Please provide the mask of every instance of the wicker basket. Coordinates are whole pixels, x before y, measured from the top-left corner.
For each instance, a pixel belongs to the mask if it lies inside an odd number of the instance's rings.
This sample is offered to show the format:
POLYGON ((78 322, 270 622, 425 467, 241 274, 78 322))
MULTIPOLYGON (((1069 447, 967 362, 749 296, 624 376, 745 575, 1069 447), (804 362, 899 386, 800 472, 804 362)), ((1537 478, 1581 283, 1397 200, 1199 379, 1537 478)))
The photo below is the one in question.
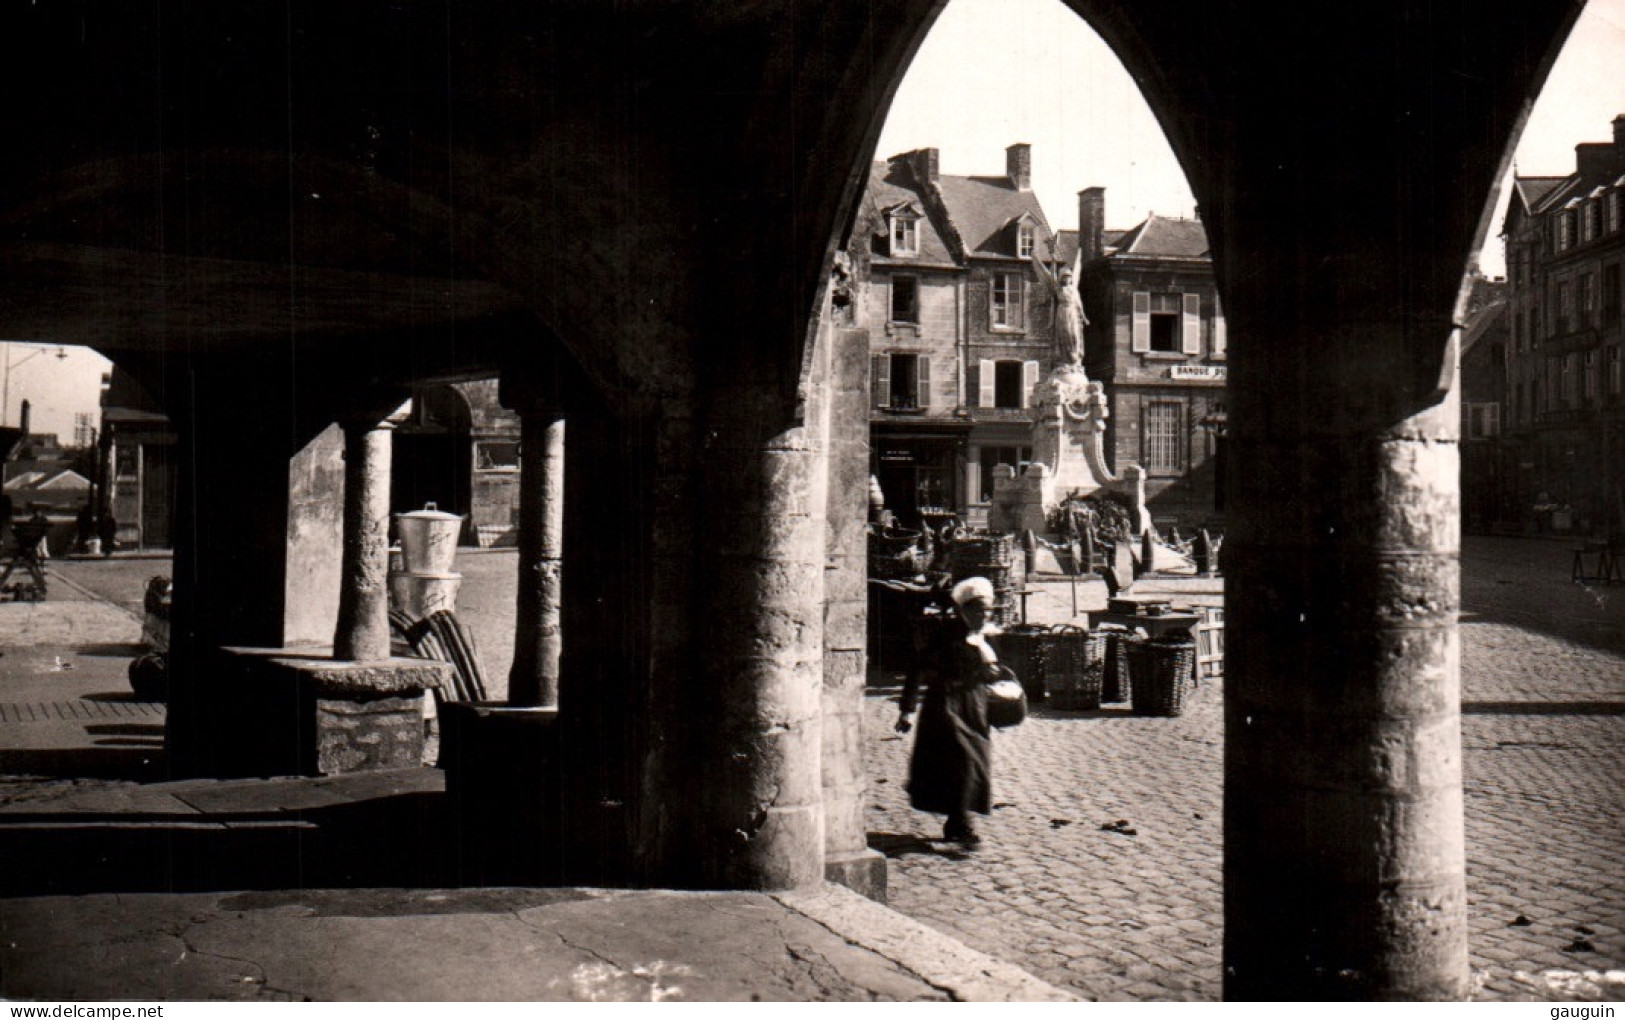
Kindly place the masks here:
POLYGON ((881 580, 905 580, 916 576, 920 571, 917 563, 905 555, 917 546, 920 536, 919 532, 896 530, 881 531, 871 530, 867 537, 868 566, 869 578, 881 580))
POLYGON ((1145 716, 1177 716, 1183 713, 1186 701, 1193 684, 1196 650, 1195 642, 1191 640, 1126 641, 1133 713, 1145 716))
POLYGON ((957 583, 968 578, 979 576, 987 578, 994 588, 995 600, 992 614, 994 622, 1003 625, 1014 622, 1016 616, 1012 588, 1012 558, 1015 554, 1014 536, 1006 534, 971 534, 955 538, 948 549, 948 564, 953 582, 957 583))
POLYGON ((998 641, 1001 662, 1011 668, 1019 679, 1031 702, 1040 702, 1046 699, 1048 687, 1045 645, 1049 636, 1048 628, 1035 625, 1017 625, 1006 629, 998 641))
POLYGON ((1130 697, 1130 674, 1127 659, 1127 645, 1140 640, 1133 633, 1121 628, 1100 629, 1094 632, 1104 640, 1101 699, 1102 703, 1117 703, 1128 701, 1130 697))
POLYGON ((1072 710, 1094 710, 1101 706, 1108 634, 1101 632, 1092 632, 1072 625, 1062 625, 1052 629, 1043 640, 1046 691, 1051 704, 1057 708, 1072 710))

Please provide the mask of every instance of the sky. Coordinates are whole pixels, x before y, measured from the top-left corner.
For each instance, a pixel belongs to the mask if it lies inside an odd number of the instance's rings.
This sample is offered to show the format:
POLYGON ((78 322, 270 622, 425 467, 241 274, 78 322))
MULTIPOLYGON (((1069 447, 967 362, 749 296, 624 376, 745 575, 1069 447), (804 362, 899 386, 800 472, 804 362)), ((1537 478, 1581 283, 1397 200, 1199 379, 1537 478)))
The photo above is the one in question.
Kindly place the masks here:
MULTIPOLYGON (((1153 115, 1117 58, 1084 22, 1056 0, 950 0, 902 82, 881 137, 877 158, 924 147, 938 148, 942 172, 963 175, 1003 173, 1005 148, 1016 141, 1032 144, 1033 186, 1054 228, 1077 226, 1076 192, 1088 186, 1105 187, 1108 227, 1127 229, 1151 213, 1190 217, 1195 201, 1153 115)), ((1612 119, 1625 111, 1625 0, 1589 0, 1538 100, 1516 152, 1516 171, 1529 176, 1572 173, 1575 143, 1611 140, 1612 119)), ((32 401, 32 428, 71 442, 75 412, 96 412, 101 376, 110 363, 87 349, 68 347, 66 360, 39 351, 37 345, 0 344, 0 379, 10 376, 0 424, 17 425, 20 400, 32 401)), ((1506 188, 1480 266, 1488 276, 1505 271, 1497 233, 1506 188)))
MULTIPOLYGON (((1077 192, 1088 186, 1105 187, 1107 227, 1130 228, 1150 214, 1193 216, 1195 201, 1157 122, 1120 61, 1084 21, 1056 0, 950 0, 902 82, 881 136, 877 159, 923 147, 938 148, 942 173, 990 176, 1004 172, 1004 148, 1017 141, 1032 144, 1033 186, 1054 229, 1077 227, 1077 192)), ((1612 140, 1612 118, 1625 112, 1625 0, 1590 0, 1548 79, 1516 151, 1517 172, 1527 175, 1565 175, 1572 172, 1575 143, 1612 140)), ((1503 272, 1496 218, 1481 266, 1488 276, 1503 272)))

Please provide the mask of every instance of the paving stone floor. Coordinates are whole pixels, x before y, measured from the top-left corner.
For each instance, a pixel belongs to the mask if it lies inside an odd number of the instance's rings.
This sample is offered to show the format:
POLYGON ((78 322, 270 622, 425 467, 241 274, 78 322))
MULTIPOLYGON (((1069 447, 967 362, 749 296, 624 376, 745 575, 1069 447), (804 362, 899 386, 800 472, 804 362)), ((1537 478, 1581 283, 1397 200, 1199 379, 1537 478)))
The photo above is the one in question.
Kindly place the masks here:
MULTIPOLYGON (((1220 995, 1222 684, 1208 683, 1180 718, 1138 718, 1113 705, 1095 714, 1036 710, 1023 726, 995 734, 993 816, 984 823, 985 846, 967 858, 934 841, 941 820, 909 810, 903 788, 909 741, 893 732, 896 690, 881 676, 867 701, 872 844, 891 856, 891 906, 988 952, 1019 961, 1036 975, 1088 998, 1107 1000, 1217 999, 1220 995), (1133 835, 1101 828, 1122 820, 1133 835)), ((1550 541, 1469 539, 1463 557, 1463 729, 1470 942, 1478 999, 1596 1000, 1625 998, 1625 801, 1619 778, 1625 768, 1625 588, 1587 589, 1567 581, 1567 546, 1550 541)))

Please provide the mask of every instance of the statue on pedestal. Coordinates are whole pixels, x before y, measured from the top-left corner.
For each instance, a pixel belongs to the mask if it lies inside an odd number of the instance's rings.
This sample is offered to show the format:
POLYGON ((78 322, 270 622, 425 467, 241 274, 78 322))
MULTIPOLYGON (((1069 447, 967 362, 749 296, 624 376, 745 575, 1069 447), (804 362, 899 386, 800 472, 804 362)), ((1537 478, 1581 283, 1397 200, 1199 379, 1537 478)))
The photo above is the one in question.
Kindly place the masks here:
POLYGON ((1080 295, 1074 284, 1071 267, 1061 266, 1057 273, 1052 273, 1035 252, 1030 258, 1039 280, 1050 292, 1054 300, 1053 336, 1057 351, 1057 364, 1062 370, 1066 367, 1081 368, 1085 355, 1084 330, 1088 323, 1080 295))

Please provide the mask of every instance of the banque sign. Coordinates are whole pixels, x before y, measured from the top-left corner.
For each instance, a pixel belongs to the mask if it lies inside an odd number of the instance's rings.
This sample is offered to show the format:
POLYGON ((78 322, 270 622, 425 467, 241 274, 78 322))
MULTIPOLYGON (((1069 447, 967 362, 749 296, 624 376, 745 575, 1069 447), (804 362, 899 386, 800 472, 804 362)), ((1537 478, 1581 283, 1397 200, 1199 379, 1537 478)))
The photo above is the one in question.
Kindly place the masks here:
POLYGON ((1226 379, 1226 366, 1218 365, 1180 365, 1170 367, 1169 371, 1171 379, 1182 380, 1201 380, 1222 381, 1226 379))

